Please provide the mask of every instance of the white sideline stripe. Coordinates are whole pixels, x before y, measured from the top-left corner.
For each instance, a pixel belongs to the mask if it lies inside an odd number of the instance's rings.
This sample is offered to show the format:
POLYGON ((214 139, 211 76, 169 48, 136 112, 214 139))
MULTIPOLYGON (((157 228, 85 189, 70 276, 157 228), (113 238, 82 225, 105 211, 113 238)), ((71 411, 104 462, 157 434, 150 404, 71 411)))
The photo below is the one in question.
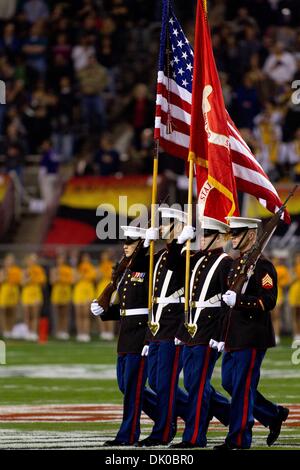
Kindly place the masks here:
POLYGON ((83 364, 65 365, 50 365, 45 364, 41 365, 11 366, 0 367, 0 378, 15 377, 40 378, 48 378, 53 379, 58 378, 62 378, 66 380, 75 378, 86 379, 116 379, 116 373, 115 366, 109 365, 87 365, 83 364))
MULTIPOLYGON (((45 378, 56 379, 63 378, 68 385, 68 379, 81 378, 79 379, 116 380, 116 371, 114 365, 87 365, 83 364, 65 365, 46 365, 6 366, 0 368, 0 378, 16 377, 39 378, 45 378)), ((263 368, 261 372, 262 377, 278 379, 287 378, 300 378, 300 369, 293 370, 276 368, 277 369, 269 369, 263 368)), ((221 368, 216 366, 214 372, 217 377, 220 376, 221 368)))

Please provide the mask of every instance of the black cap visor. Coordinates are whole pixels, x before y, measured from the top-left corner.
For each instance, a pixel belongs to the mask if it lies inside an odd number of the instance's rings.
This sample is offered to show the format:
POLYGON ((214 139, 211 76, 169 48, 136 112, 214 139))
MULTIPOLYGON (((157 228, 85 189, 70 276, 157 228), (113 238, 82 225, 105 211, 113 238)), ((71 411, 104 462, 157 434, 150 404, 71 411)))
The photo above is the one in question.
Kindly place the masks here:
POLYGON ((141 238, 136 238, 134 239, 130 237, 126 237, 124 241, 124 244, 127 245, 131 245, 141 240, 141 238))
POLYGON ((231 237, 235 237, 240 235, 249 230, 249 228, 247 227, 242 227, 238 228, 232 228, 230 231, 230 235, 231 237))

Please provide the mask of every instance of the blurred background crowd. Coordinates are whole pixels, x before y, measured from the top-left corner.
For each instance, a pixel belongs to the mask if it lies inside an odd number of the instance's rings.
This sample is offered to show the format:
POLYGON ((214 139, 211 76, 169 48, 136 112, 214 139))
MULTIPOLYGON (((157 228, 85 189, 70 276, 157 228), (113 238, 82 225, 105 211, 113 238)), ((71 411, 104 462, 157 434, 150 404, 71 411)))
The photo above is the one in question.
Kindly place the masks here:
MULTIPOLYGON (((161 20, 161 0, 0 0, 0 79, 6 84, 6 104, 0 104, 0 179, 9 176, 14 188, 14 226, 25 220, 29 213, 50 211, 65 182, 73 176, 97 175, 102 176, 150 175, 152 171, 154 118, 157 66, 161 20)), ((214 53, 221 79, 226 107, 273 183, 300 181, 300 97, 296 90, 300 85, 300 15, 299 0, 208 0, 209 15, 214 53)), ((35 254, 28 254, 23 261, 21 256, 7 255, 7 250, 2 249, 0 286, 1 332, 6 338, 12 335, 36 341, 38 332, 38 316, 50 315, 52 334, 63 340, 74 334, 79 341, 89 341, 91 331, 105 339, 112 339, 115 333, 111 325, 91 325, 89 304, 109 277, 114 260, 110 252, 103 251, 98 263, 99 253, 91 260, 87 254, 79 256, 78 252, 64 254, 63 246, 55 262, 51 259, 38 261, 35 254), (15 323, 23 327, 14 331, 15 323)), ((274 315, 277 335, 290 328, 294 335, 300 335, 300 258, 298 254, 294 259, 276 259, 281 287, 278 308, 274 315)), ((175 0, 175 10, 189 40, 193 44, 195 0, 175 0)), ((165 157, 158 170, 176 184, 185 171, 183 160, 165 157)), ((25 236, 24 226, 15 240, 10 233, 5 240, 21 243, 25 236)), ((36 230, 32 228, 26 240, 30 242, 36 230)))
MULTIPOLYGON (((57 182, 61 165, 69 164, 70 171, 76 174, 90 174, 109 175, 135 173, 151 173, 153 144, 152 137, 161 10, 161 0, 80 0, 68 1, 34 0, 0 0, 0 78, 6 82, 7 104, 0 107, 0 151, 3 171, 12 174, 22 185, 22 173, 29 156, 37 155, 41 196, 48 203, 57 182)), ((300 79, 300 10, 298 0, 209 0, 209 16, 215 57, 220 74, 227 108, 247 141, 273 181, 300 179, 300 104, 290 98, 295 91, 291 86, 292 82, 300 79)), ((175 8, 188 38, 193 43, 195 2, 191 0, 176 0, 175 8)), ((182 162, 173 159, 167 164, 176 172, 183 172, 182 162)))

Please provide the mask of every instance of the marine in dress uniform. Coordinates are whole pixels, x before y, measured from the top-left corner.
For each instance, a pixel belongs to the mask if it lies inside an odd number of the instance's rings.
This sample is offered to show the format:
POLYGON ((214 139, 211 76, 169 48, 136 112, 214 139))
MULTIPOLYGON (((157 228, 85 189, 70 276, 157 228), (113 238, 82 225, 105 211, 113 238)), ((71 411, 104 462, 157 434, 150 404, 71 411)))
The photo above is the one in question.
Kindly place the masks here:
POLYGON ((230 404, 226 398, 214 391, 210 383, 214 367, 219 355, 218 351, 210 347, 209 343, 212 337, 216 338, 221 334, 223 311, 221 301, 221 296, 227 289, 226 279, 231 265, 231 259, 223 250, 229 229, 227 225, 213 218, 203 217, 201 221, 201 250, 191 257, 190 300, 189 320, 188 325, 181 325, 175 337, 185 344, 183 355, 184 384, 188 394, 188 414, 181 443, 177 444, 171 447, 180 448, 205 447, 207 442, 206 435, 209 421, 214 414, 220 421, 227 425, 226 414, 228 418, 230 404))
MULTIPOLYGON (((148 282, 149 262, 146 256, 146 250, 142 248, 134 258, 119 280, 117 291, 120 303, 116 305, 111 305, 106 313, 95 300, 90 308, 95 315, 100 315, 102 320, 120 320, 120 330, 117 349, 118 354, 117 367, 117 377, 119 389, 123 394, 123 417, 121 425, 115 439, 105 442, 103 446, 120 446, 135 445, 139 439, 140 431, 140 417, 142 406, 144 411, 152 420, 156 419, 155 401, 157 396, 145 386, 147 375, 147 358, 141 354, 144 346, 148 317, 148 282)), ((138 239, 129 237, 124 244, 124 252, 126 257, 131 257, 138 243, 138 239)), ((135 236, 140 236, 141 229, 130 227, 123 232, 127 235, 137 232, 135 236)))
MULTIPOLYGON (((178 385, 179 374, 182 368, 182 346, 174 344, 175 335, 179 325, 184 320, 184 297, 185 259, 181 254, 182 244, 177 244, 177 236, 182 230, 183 225, 188 215, 175 209, 159 208, 163 218, 175 221, 170 225, 163 226, 163 236, 167 241, 166 248, 158 252, 154 259, 155 263, 153 285, 153 304, 151 320, 146 339, 149 343, 148 364, 148 381, 151 388, 157 395, 157 417, 150 435, 138 444, 143 447, 165 445, 171 441, 176 432, 176 416, 186 419, 188 396, 178 385)), ((149 229, 146 233, 146 243, 147 247, 150 241, 158 238, 158 229, 149 229)))
MULTIPOLYGON (((219 450, 240 449, 250 449, 252 438, 252 429, 254 422, 254 416, 264 425, 271 429, 266 443, 271 446, 279 435, 282 422, 286 420, 289 410, 266 400, 257 390, 260 374, 260 368, 267 348, 275 346, 275 337, 271 319, 271 310, 276 306, 277 290, 277 277, 275 268, 269 260, 261 256, 256 263, 253 273, 244 286, 240 295, 230 290, 223 295, 223 300, 230 308, 225 337, 225 351, 222 364, 222 385, 232 398, 231 402, 229 430, 224 444, 214 447, 219 450)), ((233 249, 239 249, 242 254, 250 250, 256 240, 259 220, 235 217, 229 219, 233 249)), ((240 258, 234 262, 229 277, 238 275, 239 266, 243 259, 240 258)))

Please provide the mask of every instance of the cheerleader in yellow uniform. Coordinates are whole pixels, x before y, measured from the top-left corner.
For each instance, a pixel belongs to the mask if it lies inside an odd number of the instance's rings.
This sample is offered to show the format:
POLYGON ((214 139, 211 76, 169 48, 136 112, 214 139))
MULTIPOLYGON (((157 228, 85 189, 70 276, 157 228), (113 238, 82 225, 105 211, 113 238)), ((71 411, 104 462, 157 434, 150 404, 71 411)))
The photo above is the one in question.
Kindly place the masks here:
POLYGON ((77 266, 76 275, 77 280, 73 292, 73 302, 75 310, 75 315, 77 334, 77 341, 86 342, 90 341, 90 304, 95 296, 95 290, 96 270, 91 261, 89 254, 83 254, 79 265, 77 266))
POLYGON ((22 277, 22 271, 16 264, 14 255, 10 254, 5 256, 3 263, 3 268, 0 272, 0 280, 1 284, 0 293, 1 321, 1 329, 4 338, 11 338, 13 328, 16 322, 17 310, 20 298, 20 288, 22 277))
MULTIPOLYGON (((101 253, 100 257, 100 261, 97 273, 98 282, 96 290, 96 295, 99 296, 105 288, 111 281, 112 272, 113 264, 110 251, 106 250, 101 253)), ((101 329, 100 335, 100 339, 107 340, 113 340, 114 336, 114 323, 116 322, 110 321, 103 322, 98 322, 101 329)))
POLYGON ((282 260, 276 257, 277 258, 273 258, 273 263, 275 267, 277 273, 278 281, 278 290, 277 303, 275 308, 272 313, 272 320, 275 333, 276 344, 280 344, 280 338, 281 324, 283 312, 284 304, 284 299, 287 288, 291 282, 291 277, 289 271, 287 267, 282 260))
POLYGON ((25 260, 25 268, 23 271, 23 277, 22 281, 23 287, 21 296, 21 300, 24 312, 24 320, 28 330, 26 338, 27 340, 36 341, 38 338, 38 323, 41 309, 43 302, 43 287, 46 282, 46 277, 45 270, 38 264, 38 260, 35 254, 28 255, 25 260))
POLYGON ((292 311, 293 326, 294 340, 300 340, 300 253, 298 253, 295 258, 295 265, 294 267, 295 277, 289 291, 289 301, 292 311))
POLYGON ((50 270, 50 284, 52 285, 51 298, 51 303, 53 307, 55 315, 55 335, 57 339, 64 340, 69 340, 69 328, 70 306, 72 298, 72 285, 74 281, 74 272, 71 266, 68 265, 64 254, 57 255, 56 266, 50 270))

